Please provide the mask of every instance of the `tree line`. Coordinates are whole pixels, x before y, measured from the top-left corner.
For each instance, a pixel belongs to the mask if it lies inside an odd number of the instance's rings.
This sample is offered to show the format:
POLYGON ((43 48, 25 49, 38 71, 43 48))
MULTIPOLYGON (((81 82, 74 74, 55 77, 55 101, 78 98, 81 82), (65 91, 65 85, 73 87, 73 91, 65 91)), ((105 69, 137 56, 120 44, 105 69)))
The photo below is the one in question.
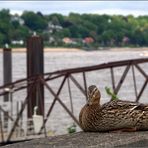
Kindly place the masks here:
POLYGON ((82 48, 84 47, 89 48, 108 47, 112 47, 116 46, 120 47, 125 46, 135 47, 144 46, 148 46, 148 16, 143 16, 135 17, 131 15, 126 16, 118 15, 109 15, 89 14, 85 14, 71 13, 67 16, 60 14, 56 13, 47 15, 44 15, 40 12, 24 11, 21 16, 16 14, 14 15, 10 14, 9 9, 2 9, 0 12, 0 47, 4 47, 6 43, 12 46, 25 46, 25 42, 27 38, 35 32, 39 35, 43 37, 45 46, 63 46, 78 47, 82 48), (63 40, 65 38, 69 38, 76 42, 64 43, 63 40), (83 42, 85 38, 89 38, 88 37, 93 39, 93 42, 89 43, 83 42), (21 40, 23 42, 17 42, 21 40))

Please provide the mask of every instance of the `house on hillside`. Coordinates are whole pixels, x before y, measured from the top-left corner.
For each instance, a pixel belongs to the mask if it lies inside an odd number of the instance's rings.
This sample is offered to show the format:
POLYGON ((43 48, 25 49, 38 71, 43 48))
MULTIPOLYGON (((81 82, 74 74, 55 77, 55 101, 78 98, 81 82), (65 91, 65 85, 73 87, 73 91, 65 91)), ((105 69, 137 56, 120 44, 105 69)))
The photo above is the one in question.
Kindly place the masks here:
POLYGON ((20 17, 17 15, 15 15, 11 17, 11 21, 13 22, 14 21, 18 21, 20 25, 24 25, 24 20, 20 17))
POLYGON ((51 34, 55 28, 56 31, 58 31, 64 28, 60 25, 55 25, 51 23, 53 22, 49 22, 48 25, 48 29, 51 34))
POLYGON ((130 40, 128 37, 124 36, 122 40, 123 45, 124 44, 128 44, 130 40))
POLYGON ((61 40, 66 44, 77 44, 77 43, 75 39, 68 38, 70 37, 66 37, 61 40))
POLYGON ((94 42, 94 39, 91 37, 87 37, 83 39, 83 43, 89 44, 94 42))
POLYGON ((12 39, 11 44, 16 45, 23 45, 24 43, 24 41, 22 40, 13 40, 12 39))

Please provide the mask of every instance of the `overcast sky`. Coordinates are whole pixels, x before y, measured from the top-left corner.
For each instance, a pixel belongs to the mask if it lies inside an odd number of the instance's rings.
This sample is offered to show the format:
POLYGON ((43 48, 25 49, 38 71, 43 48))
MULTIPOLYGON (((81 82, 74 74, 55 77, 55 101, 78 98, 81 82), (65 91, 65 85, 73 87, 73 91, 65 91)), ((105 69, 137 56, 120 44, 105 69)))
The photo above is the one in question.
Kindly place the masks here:
POLYGON ((135 16, 144 15, 148 15, 148 1, 48 1, 10 1, 6 0, 4 1, 0 1, 0 10, 4 8, 9 9, 12 14, 16 13, 20 14, 25 10, 32 11, 36 12, 39 11, 44 14, 59 13, 64 14, 62 15, 67 15, 71 12, 81 13, 109 14, 119 14, 126 15, 131 14, 135 16))

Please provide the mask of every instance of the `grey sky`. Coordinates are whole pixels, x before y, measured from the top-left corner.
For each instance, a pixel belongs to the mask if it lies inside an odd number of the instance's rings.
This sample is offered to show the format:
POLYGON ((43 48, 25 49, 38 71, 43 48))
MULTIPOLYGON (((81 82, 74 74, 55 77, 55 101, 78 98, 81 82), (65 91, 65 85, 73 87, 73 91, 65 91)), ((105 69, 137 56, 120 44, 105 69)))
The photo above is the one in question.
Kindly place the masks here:
POLYGON ((132 14, 136 16, 141 15, 148 15, 148 1, 10 1, 6 0, 8 1, 0 1, 0 10, 4 8, 10 9, 10 11, 12 14, 17 13, 21 14, 24 10, 33 11, 37 12, 38 11, 42 12, 43 14, 60 13, 64 14, 65 15, 69 14, 70 12, 83 13, 87 13, 106 14, 120 14, 125 15, 132 14))

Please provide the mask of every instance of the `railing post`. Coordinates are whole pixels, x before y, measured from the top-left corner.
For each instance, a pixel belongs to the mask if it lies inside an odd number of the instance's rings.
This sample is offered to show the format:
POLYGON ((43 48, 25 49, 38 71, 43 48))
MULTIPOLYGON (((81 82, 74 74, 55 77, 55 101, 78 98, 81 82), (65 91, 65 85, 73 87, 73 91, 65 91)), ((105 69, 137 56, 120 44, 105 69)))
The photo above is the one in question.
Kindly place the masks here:
MULTIPOLYGON (((12 52, 11 48, 4 48, 3 51, 3 75, 4 85, 12 82, 12 52)), ((8 102, 9 100, 9 98, 10 88, 5 88, 5 91, 7 91, 7 94, 4 95, 4 102, 8 102)), ((7 110, 4 114, 4 122, 5 124, 4 125, 6 129, 8 126, 8 120, 7 116, 8 118, 8 114, 7 110)))
MULTIPOLYGON (((12 82, 12 52, 11 48, 4 48, 3 51, 3 68, 4 68, 3 73, 4 79, 3 77, 4 83, 4 85, 12 82)), ((9 101, 9 94, 6 94, 4 97, 4 101, 7 102, 5 101, 9 101)))
MULTIPOLYGON (((43 40, 40 36, 36 36, 36 35, 28 38, 27 43, 27 77, 33 76, 36 75, 42 75, 44 73, 43 52, 43 40)), ((39 88, 40 92, 36 91, 38 90, 37 85, 36 86, 34 92, 30 95, 28 103, 28 118, 32 118, 34 106, 38 106, 38 114, 44 116, 44 88, 43 84, 39 83, 39 88)))

